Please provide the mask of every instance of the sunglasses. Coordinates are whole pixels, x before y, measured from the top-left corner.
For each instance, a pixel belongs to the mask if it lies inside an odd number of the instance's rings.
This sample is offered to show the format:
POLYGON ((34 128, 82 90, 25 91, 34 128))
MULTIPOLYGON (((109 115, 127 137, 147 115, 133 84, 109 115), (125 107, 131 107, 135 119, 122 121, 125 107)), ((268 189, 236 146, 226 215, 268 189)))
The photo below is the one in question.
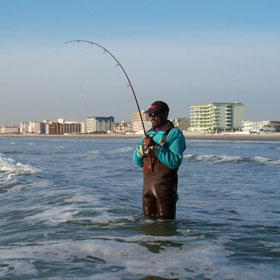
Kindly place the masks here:
POLYGON ((149 114, 150 119, 152 117, 160 117, 162 114, 159 112, 155 113, 149 114))

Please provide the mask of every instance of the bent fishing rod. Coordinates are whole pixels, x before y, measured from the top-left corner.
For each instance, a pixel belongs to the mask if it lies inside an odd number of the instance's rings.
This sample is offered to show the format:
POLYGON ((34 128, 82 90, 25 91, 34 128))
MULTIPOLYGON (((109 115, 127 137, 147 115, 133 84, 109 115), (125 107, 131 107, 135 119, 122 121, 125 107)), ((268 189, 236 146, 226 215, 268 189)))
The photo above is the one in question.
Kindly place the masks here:
POLYGON ((82 42, 83 43, 87 43, 91 45, 94 45, 104 50, 104 52, 109 54, 117 63, 117 67, 118 65, 122 70, 128 82, 128 86, 131 88, 137 107, 140 117, 140 118, 144 132, 145 137, 147 135, 146 132, 143 119, 138 101, 133 87, 131 82, 125 70, 117 58, 108 50, 101 45, 91 41, 85 40, 72 40, 70 41, 65 42, 65 44, 74 43, 78 43, 82 42))

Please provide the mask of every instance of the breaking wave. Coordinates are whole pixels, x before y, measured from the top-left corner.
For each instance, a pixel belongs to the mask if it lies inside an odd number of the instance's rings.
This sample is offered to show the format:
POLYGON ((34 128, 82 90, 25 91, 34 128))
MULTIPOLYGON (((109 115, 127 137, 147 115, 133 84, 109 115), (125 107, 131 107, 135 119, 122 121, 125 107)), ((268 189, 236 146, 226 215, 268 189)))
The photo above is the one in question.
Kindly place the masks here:
POLYGON ((9 179, 14 176, 19 175, 30 174, 34 173, 41 172, 41 170, 33 167, 32 166, 28 164, 24 164, 19 162, 16 162, 14 159, 6 157, 2 154, 0 154, 0 173, 2 173, 8 176, 6 179, 9 179))
POLYGON ((229 156, 221 155, 223 156, 217 155, 184 155, 184 159, 190 161, 199 161, 213 163, 223 163, 227 162, 232 163, 255 163, 259 164, 276 166, 280 166, 280 160, 274 160, 263 157, 247 157, 233 156, 229 156))

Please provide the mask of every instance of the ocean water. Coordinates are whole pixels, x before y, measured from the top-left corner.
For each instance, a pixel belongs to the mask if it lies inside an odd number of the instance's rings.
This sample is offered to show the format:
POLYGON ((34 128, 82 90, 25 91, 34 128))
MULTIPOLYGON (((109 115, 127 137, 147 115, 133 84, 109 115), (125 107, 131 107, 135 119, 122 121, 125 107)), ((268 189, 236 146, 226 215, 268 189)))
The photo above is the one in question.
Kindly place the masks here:
POLYGON ((160 221, 143 219, 141 200, 142 176, 141 169, 132 163, 132 154, 139 141, 134 139, 80 138, 0 138, 0 279, 202 279, 262 279, 280 279, 280 142, 212 141, 192 141, 188 140, 183 162, 179 171, 179 200, 177 204, 177 221, 160 221))

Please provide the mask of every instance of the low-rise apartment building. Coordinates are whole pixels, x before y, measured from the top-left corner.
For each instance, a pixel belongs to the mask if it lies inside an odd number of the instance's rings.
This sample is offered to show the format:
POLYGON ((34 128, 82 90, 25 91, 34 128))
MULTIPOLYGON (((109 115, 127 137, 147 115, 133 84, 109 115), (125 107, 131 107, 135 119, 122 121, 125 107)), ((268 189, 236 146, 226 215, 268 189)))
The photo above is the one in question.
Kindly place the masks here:
POLYGON ((258 133, 263 130, 263 127, 267 125, 268 125, 269 121, 249 121, 247 120, 242 122, 242 131, 247 132, 254 133, 258 133))
POLYGON ((58 121, 51 122, 47 122, 45 125, 45 134, 49 135, 60 134, 78 134, 82 133, 84 125, 84 123, 80 122, 63 121, 65 120, 63 119, 58 119, 58 121))
POLYGON ((117 123, 114 125, 114 132, 118 134, 128 134, 132 132, 132 127, 131 123, 126 121, 121 121, 123 122, 117 123))
POLYGON ((35 122, 31 121, 27 122, 21 122, 20 127, 20 133, 23 134, 58 134, 79 133, 83 133, 85 125, 81 122, 78 122, 64 121, 64 119, 58 119, 58 121, 51 121, 35 122))
POLYGON ((4 126, 0 127, 0 133, 3 134, 15 134, 19 133, 19 127, 17 126, 4 126))
POLYGON ((254 133, 273 132, 280 132, 280 121, 243 121, 242 124, 243 126, 242 131, 247 132, 254 133))

